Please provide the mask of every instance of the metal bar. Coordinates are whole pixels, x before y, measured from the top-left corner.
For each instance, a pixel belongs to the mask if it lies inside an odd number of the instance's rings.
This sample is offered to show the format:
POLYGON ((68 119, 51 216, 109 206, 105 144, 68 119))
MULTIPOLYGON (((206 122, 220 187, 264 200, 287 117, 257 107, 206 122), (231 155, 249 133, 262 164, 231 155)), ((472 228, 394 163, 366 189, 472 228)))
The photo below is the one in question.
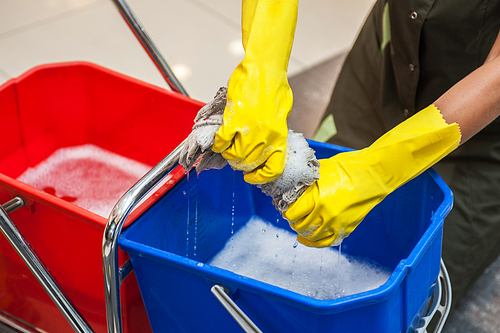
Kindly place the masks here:
MULTIPOLYGON (((180 152, 184 142, 182 143, 132 187, 116 204, 109 218, 104 231, 102 248, 107 322, 108 332, 122 333, 122 317, 121 313, 120 288, 121 281, 131 270, 119 270, 118 263, 118 252, 117 241, 124 223, 131 211, 146 194, 166 176, 170 173, 178 161, 180 152)), ((184 95, 189 96, 182 86, 156 46, 144 27, 135 14, 124 0, 112 0, 117 7, 127 24, 148 54, 171 89, 184 95)))
POLYGON ((228 295, 226 291, 222 286, 218 285, 214 285, 211 289, 211 291, 229 313, 236 321, 242 328, 246 333, 263 333, 253 322, 238 306, 228 295))
MULTIPOLYGON (((4 208, 0 205, 0 228, 2 232, 13 247, 37 279, 72 327, 77 332, 93 332, 93 331, 66 297, 31 248, 29 244, 24 238, 15 226, 4 208)), ((14 206, 19 208, 21 198, 17 198, 6 204, 12 212, 14 206)))
POLYGON ((7 214, 9 214, 25 205, 25 204, 22 198, 18 197, 16 197, 14 198, 3 205, 2 205, 7 214))
POLYGON ((31 325, 26 323, 6 312, 0 309, 0 332, 5 333, 45 333, 45 332, 31 325))
POLYGON ((178 146, 166 157, 137 182, 133 187, 124 194, 114 207, 107 222, 104 232, 102 250, 106 308, 108 332, 122 333, 122 323, 120 295, 120 276, 118 262, 118 248, 117 241, 125 221, 132 210, 149 192, 152 188, 160 182, 171 172, 178 162, 181 149, 185 142, 185 140, 178 146))
POLYGON ((440 300, 438 303, 438 307, 437 311, 441 312, 441 316, 436 326, 437 326, 433 333, 440 333, 444 327, 448 316, 451 310, 452 296, 451 282, 445 265, 443 260, 441 258, 441 269, 439 278, 443 286, 442 301, 440 300))
POLYGON ((175 75, 166 62, 158 48, 157 48, 144 27, 137 17, 128 5, 125 0, 112 0, 117 7, 130 28, 150 57, 171 89, 184 95, 189 96, 178 80, 175 75))
POLYGON ((119 268, 119 281, 123 281, 133 270, 133 268, 130 260, 128 260, 123 266, 119 268))

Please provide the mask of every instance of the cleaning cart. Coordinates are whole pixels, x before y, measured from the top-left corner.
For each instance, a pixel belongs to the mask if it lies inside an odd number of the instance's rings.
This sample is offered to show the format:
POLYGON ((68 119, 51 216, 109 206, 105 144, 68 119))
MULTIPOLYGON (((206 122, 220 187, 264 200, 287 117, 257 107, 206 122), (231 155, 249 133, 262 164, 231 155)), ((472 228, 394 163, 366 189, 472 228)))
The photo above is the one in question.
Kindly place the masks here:
MULTIPOLYGON (((39 66, 0 87, 0 99, 6 134, 10 139, 0 151, 0 202, 5 203, 0 211, 0 226, 5 237, 0 240, 0 290, 0 320, 14 330, 25 332, 125 332, 231 332, 243 329, 248 332, 278 332, 282 330, 304 332, 424 332, 434 313, 439 317, 438 332, 446 319, 450 298, 449 280, 440 259, 443 220, 453 204, 451 192, 435 172, 428 171, 392 194, 368 216, 366 221, 343 244, 343 252, 370 258, 392 269, 389 282, 372 291, 333 300, 319 301, 205 264, 224 244, 232 232, 226 222, 232 217, 229 203, 234 192, 238 199, 234 228, 239 229, 253 216, 260 216, 287 229, 285 221, 276 219, 276 212, 269 199, 256 188, 245 183, 240 175, 228 169, 200 173, 196 191, 205 192, 198 208, 205 213, 203 227, 206 237, 199 241, 198 256, 185 252, 186 211, 189 200, 183 193, 192 185, 177 163, 183 140, 191 130, 192 120, 202 104, 189 98, 172 73, 140 23, 125 2, 116 0, 116 5, 173 90, 167 91, 92 64, 80 62, 39 66), (59 148, 89 143, 154 167, 118 201, 107 220, 73 204, 64 198, 30 186, 16 179, 26 169, 37 164, 59 148), (382 235, 377 241, 370 240, 374 233, 382 235)), ((320 159, 346 150, 340 147, 310 141, 320 159)))

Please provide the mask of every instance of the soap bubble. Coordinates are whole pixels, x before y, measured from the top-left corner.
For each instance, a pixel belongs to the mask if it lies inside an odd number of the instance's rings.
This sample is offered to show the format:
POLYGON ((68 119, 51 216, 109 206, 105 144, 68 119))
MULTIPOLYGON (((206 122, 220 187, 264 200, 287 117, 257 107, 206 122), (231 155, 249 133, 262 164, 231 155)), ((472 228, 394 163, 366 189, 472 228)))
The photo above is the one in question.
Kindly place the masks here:
POLYGON ((76 146, 58 149, 52 154, 33 168, 29 168, 17 179, 36 188, 47 192, 106 218, 108 217, 114 206, 125 192, 129 189, 146 173, 150 170, 151 166, 146 165, 90 144, 76 146))
POLYGON ((305 295, 319 299, 332 299, 374 289, 385 283, 391 274, 390 270, 386 269, 367 261, 339 254, 337 248, 312 248, 304 246, 299 247, 295 234, 279 228, 259 218, 254 217, 233 236, 226 245, 208 264, 232 271, 238 274, 305 295), (279 234, 279 238, 274 236, 279 234))

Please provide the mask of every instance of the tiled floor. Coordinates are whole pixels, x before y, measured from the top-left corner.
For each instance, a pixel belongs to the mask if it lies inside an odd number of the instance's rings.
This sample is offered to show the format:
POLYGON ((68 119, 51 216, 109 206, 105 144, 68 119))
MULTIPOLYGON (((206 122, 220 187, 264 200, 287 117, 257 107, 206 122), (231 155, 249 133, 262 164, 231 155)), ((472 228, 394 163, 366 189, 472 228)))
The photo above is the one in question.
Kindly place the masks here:
POLYGON ((500 257, 490 265, 490 266, 478 280, 467 294, 463 300, 451 314, 442 332, 445 333, 496 333, 500 332, 500 257))
MULTIPOLYGON (((162 78, 121 17, 111 0, 0 0, 0 81, 19 75, 30 68, 43 63, 79 60, 87 60, 154 84, 167 87, 162 78)), ((177 72, 181 82, 191 97, 203 101, 210 101, 219 86, 224 85, 235 67, 242 58, 240 23, 241 0, 128 0, 129 4, 148 31, 169 64, 177 72)), ((352 43, 374 0, 308 0, 300 2, 299 15, 295 40, 288 74, 294 75, 346 51, 352 43)))

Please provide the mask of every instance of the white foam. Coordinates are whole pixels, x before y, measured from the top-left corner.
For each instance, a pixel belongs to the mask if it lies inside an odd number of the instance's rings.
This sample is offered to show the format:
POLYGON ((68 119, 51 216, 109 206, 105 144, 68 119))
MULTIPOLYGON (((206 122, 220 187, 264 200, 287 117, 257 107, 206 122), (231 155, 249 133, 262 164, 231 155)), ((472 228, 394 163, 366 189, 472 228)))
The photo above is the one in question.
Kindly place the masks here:
POLYGON ((58 149, 46 159, 34 167, 26 170, 18 179, 23 182, 44 191, 55 195, 81 207, 107 218, 120 197, 142 177, 151 167, 90 144, 58 149))
POLYGON ((385 283, 392 272, 375 264, 339 254, 338 250, 331 248, 325 248, 319 249, 306 247, 300 244, 297 247, 296 236, 289 232, 279 228, 258 218, 254 218, 232 236, 225 246, 208 264, 232 271, 238 274, 318 299, 332 299, 374 289, 385 283))
MULTIPOLYGON (((314 170, 310 164, 314 158, 314 152, 301 133, 297 133, 290 130, 288 134, 287 147, 287 158, 282 175, 280 177, 280 182, 276 186, 281 187, 284 191, 294 187, 298 180, 304 182, 308 182, 309 180, 314 178, 314 170)), ((319 177, 319 172, 317 176, 319 177)))

